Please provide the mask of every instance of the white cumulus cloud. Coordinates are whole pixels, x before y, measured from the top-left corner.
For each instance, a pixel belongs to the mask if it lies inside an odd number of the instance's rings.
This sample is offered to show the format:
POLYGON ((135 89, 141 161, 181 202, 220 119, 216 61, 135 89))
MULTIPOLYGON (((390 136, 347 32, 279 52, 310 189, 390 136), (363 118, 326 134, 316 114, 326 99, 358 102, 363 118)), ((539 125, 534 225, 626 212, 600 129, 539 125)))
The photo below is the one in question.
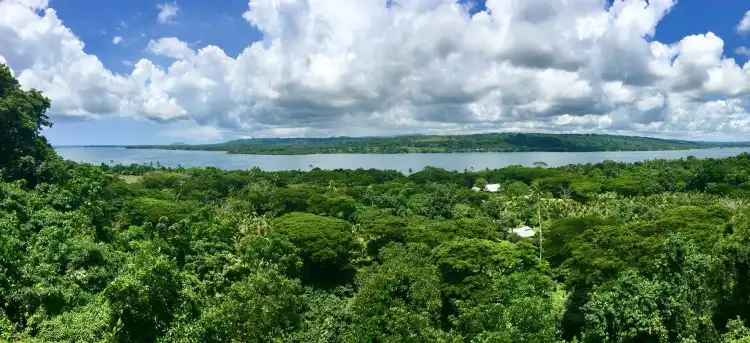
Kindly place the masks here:
POLYGON ((87 54, 83 50, 84 44, 60 21, 55 10, 47 7, 45 1, 0 1, 0 53, 15 72, 16 76, 24 87, 40 89, 55 103, 53 111, 59 115, 78 116, 105 115, 118 112, 128 101, 130 90, 134 90, 126 76, 115 75, 104 67, 97 57, 87 54))
POLYGON ((155 40, 151 40, 148 44, 148 48, 153 54, 169 57, 176 59, 186 59, 194 55, 194 51, 188 46, 188 44, 174 37, 166 37, 155 40))
MULTIPOLYGON (((83 43, 63 24, 47 3, 32 5, 8 0, 0 3, 0 51, 26 87, 38 87, 52 99, 54 115, 98 116, 114 113, 139 116, 166 122, 189 122, 209 136, 217 132, 232 132, 239 135, 361 135, 407 133, 453 133, 506 131, 598 132, 655 134, 678 137, 722 136, 728 139, 746 136, 750 131, 746 108, 750 99, 750 66, 725 57, 724 41, 712 32, 688 36, 672 44, 653 40, 658 23, 677 5, 675 0, 616 0, 611 7, 603 7, 601 0, 487 0, 486 10, 472 14, 466 5, 450 0, 394 0, 387 8, 383 0, 251 0, 242 17, 264 34, 262 41, 253 43, 236 56, 229 56, 218 46, 193 47, 173 36, 149 41, 148 53, 173 59, 170 65, 164 67, 145 58, 133 64, 131 73, 115 74, 106 69, 96 57, 83 52, 83 43)), ((170 21, 179 10, 175 7, 162 21, 170 21)))
POLYGON ((750 10, 748 10, 745 14, 744 16, 739 23, 737 27, 737 31, 740 33, 745 33, 750 32, 750 10))
POLYGON ((172 3, 168 3, 163 3, 155 5, 159 11, 157 17, 157 21, 161 23, 167 23, 171 22, 176 17, 180 10, 180 9, 176 2, 172 3))
POLYGON ((122 41, 122 37, 120 36, 114 36, 112 40, 112 43, 116 45, 121 43, 122 41))

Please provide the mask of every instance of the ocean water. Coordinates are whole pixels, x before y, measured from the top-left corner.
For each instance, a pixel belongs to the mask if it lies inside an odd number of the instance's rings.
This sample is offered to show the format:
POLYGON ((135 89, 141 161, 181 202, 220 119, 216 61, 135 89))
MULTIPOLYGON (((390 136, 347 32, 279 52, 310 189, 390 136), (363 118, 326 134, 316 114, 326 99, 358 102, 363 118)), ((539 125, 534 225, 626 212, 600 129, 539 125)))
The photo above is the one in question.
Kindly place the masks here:
POLYGON ((476 170, 498 168, 514 165, 530 166, 536 162, 543 162, 550 166, 559 166, 571 164, 597 163, 607 160, 623 162, 634 162, 652 159, 678 159, 693 156, 697 158, 718 158, 734 156, 744 152, 750 152, 750 148, 720 148, 670 151, 586 152, 533 152, 457 153, 375 154, 330 154, 308 155, 236 155, 219 152, 142 149, 129 149, 113 147, 56 147, 57 152, 64 158, 80 162, 96 164, 106 163, 123 164, 158 164, 173 167, 215 167, 228 170, 247 169, 255 167, 268 171, 291 170, 308 170, 316 167, 324 169, 354 169, 361 168, 390 169, 407 173, 410 169, 415 172, 427 166, 439 167, 449 170, 476 170))

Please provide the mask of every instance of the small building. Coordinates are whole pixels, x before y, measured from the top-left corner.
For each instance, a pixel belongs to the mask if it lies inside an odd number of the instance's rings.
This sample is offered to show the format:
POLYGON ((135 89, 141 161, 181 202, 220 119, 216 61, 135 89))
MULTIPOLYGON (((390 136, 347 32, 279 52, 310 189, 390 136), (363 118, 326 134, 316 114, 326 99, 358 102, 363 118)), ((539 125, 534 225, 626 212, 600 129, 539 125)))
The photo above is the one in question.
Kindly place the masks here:
POLYGON ((511 230, 511 232, 516 234, 521 237, 526 238, 532 237, 536 235, 534 229, 528 226, 524 226, 522 227, 516 228, 511 230))
POLYGON ((471 189, 474 191, 479 191, 482 190, 478 187, 472 187, 471 189))
POLYGON ((485 184, 484 190, 488 192, 499 192, 501 187, 500 184, 487 184, 486 186, 485 184))

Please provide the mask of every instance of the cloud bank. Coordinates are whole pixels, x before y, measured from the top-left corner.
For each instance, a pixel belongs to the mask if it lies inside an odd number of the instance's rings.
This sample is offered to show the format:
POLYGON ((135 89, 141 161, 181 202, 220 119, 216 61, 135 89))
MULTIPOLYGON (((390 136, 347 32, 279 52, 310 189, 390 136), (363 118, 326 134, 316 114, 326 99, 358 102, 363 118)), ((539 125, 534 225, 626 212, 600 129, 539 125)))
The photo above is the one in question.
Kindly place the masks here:
POLYGON ((130 74, 115 74, 104 67, 97 57, 83 52, 83 43, 62 22, 46 0, 7 0, 0 2, 0 60, 6 60, 24 86, 40 89, 53 101, 53 115, 83 118, 111 115, 139 116, 162 122, 186 122, 250 136, 307 136, 506 131, 597 132, 629 133, 691 138, 738 139, 750 133, 750 116, 747 111, 750 89, 750 62, 742 65, 724 55, 724 40, 710 32, 689 36, 673 43, 654 41, 656 25, 677 5, 675 0, 616 0, 610 7, 602 0, 487 0, 486 10, 471 15, 470 6, 447 0, 376 0, 251 0, 242 18, 263 33, 263 40, 253 43, 237 56, 229 56, 218 46, 193 47, 173 36, 150 41, 146 49, 150 54, 168 57, 172 64, 163 67, 146 58, 135 63, 130 74))

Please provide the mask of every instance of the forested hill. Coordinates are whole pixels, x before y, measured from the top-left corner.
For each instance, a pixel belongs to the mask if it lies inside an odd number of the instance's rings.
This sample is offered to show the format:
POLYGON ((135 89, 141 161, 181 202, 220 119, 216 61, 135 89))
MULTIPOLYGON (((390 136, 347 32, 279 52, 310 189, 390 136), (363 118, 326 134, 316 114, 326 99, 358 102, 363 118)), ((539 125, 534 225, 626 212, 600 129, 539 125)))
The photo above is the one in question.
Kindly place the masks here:
POLYGON ((717 147, 722 146, 750 146, 750 143, 715 143, 672 140, 644 137, 590 134, 498 133, 484 134, 440 136, 435 135, 429 136, 418 135, 389 137, 342 137, 320 138, 262 138, 235 140, 224 143, 207 145, 132 146, 127 148, 154 148, 178 150, 197 150, 224 151, 235 154, 257 154, 280 155, 352 153, 441 153, 464 152, 509 152, 532 151, 561 152, 675 150, 717 147))

